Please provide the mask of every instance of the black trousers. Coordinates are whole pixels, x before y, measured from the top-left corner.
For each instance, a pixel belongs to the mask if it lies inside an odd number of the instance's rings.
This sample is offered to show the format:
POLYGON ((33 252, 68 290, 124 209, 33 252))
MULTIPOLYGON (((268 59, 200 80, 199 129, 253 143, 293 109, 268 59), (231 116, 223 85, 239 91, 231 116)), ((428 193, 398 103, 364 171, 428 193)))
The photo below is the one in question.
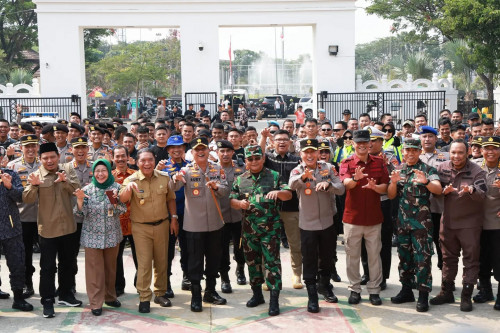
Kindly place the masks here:
POLYGON ((10 274, 9 273, 10 284, 12 290, 23 290, 25 283, 25 253, 22 234, 18 234, 20 235, 14 237, 2 240, 0 242, 3 248, 3 251, 10 274))
POLYGON ((303 278, 306 284, 312 284, 317 282, 317 276, 326 276, 330 277, 331 273, 334 249, 336 245, 336 237, 335 226, 333 225, 324 230, 315 230, 313 231, 300 229, 301 243, 301 248, 303 267, 303 278))
POLYGON ((222 228, 218 230, 209 232, 190 232, 186 231, 186 235, 188 254, 188 265, 187 278, 194 284, 199 284, 205 274, 207 281, 213 281, 217 278, 222 254, 222 240, 223 230, 222 228))
MULTIPOLYGON (((77 223, 77 229, 74 236, 75 241, 72 245, 71 250, 73 254, 72 267, 73 273, 74 271, 71 283, 71 288, 75 288, 76 290, 76 281, 75 279, 78 272, 78 257, 80 249, 80 242, 81 234, 83 223, 77 223)), ((59 268, 58 273, 58 282, 60 286, 62 277, 59 268)))
POLYGON ((500 230, 498 229, 496 230, 483 230, 481 234, 480 247, 480 260, 479 278, 482 287, 491 287, 491 272, 493 269, 493 275, 496 281, 500 283, 500 230))
POLYGON ((124 290, 126 283, 124 274, 123 259, 123 255, 125 247, 127 240, 129 241, 131 248, 132 255, 136 271, 134 279, 134 286, 136 285, 137 273, 137 267, 138 267, 134 240, 132 235, 126 235, 128 236, 123 236, 123 240, 121 242, 119 246, 119 251, 117 257, 116 275, 115 288, 117 290, 124 290))
POLYGON ((233 250, 234 258, 238 265, 245 265, 245 260, 242 247, 240 247, 241 231, 242 227, 241 222, 235 222, 233 223, 225 223, 223 230, 222 253, 220 267, 220 273, 225 273, 229 272, 230 268, 230 242, 232 239, 233 245, 233 250))
MULTIPOLYGON (((383 215, 384 220, 383 220, 381 232, 381 240, 382 246, 380 254, 381 258, 382 266, 383 279, 388 279, 390 275, 390 271, 392 258, 392 245, 393 225, 391 209, 392 205, 390 200, 381 201, 381 208, 383 215)), ((362 241, 362 249, 361 258, 363 269, 365 275, 369 276, 368 260, 367 255, 364 239, 362 241)))
POLYGON ((431 216, 433 224, 433 240, 438 258, 438 262, 437 266, 441 269, 443 264, 442 253, 439 238, 440 223, 442 214, 436 213, 431 213, 431 216))
POLYGON ((33 246, 35 241, 38 237, 38 233, 37 222, 21 222, 23 232, 22 237, 23 242, 25 251, 25 285, 28 287, 33 288, 33 281, 32 277, 35 271, 35 267, 33 265, 33 246))
POLYGON ((40 273, 40 293, 42 305, 47 300, 54 300, 55 293, 56 257, 58 261, 59 296, 64 298, 72 294, 72 284, 75 278, 74 261, 74 253, 75 243, 79 241, 77 232, 70 234, 53 238, 45 238, 40 235, 40 250, 41 248, 40 264, 41 268, 40 273))
POLYGON ((336 201, 336 205, 337 211, 336 215, 334 217, 334 223, 337 236, 343 234, 343 225, 342 221, 345 207, 345 202, 346 196, 344 195, 336 195, 335 197, 336 201))
POLYGON ((187 248, 186 233, 183 229, 183 225, 184 215, 178 215, 179 231, 177 238, 174 234, 170 234, 169 237, 168 262, 167 275, 169 278, 172 274, 172 262, 175 256, 175 247, 177 239, 179 240, 180 252, 180 260, 181 268, 183 272, 187 272, 188 262, 188 256, 189 256, 187 248))

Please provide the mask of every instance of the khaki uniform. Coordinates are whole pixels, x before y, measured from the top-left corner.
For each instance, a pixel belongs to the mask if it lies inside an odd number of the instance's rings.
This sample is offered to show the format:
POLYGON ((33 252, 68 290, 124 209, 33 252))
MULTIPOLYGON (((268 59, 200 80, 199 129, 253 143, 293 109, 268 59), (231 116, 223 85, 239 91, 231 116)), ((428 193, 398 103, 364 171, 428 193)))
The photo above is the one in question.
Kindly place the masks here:
POLYGON ((152 297, 152 292, 150 288, 152 275, 152 261, 155 273, 154 290, 155 296, 163 296, 167 289, 167 262, 169 234, 169 223, 168 219, 169 215, 166 202, 170 200, 175 200, 175 194, 169 185, 170 177, 165 173, 155 169, 151 178, 146 178, 141 171, 137 171, 123 181, 120 192, 121 194, 130 182, 134 182, 138 185, 139 191, 133 190, 132 196, 130 200, 130 216, 132 223, 132 233, 134 240, 138 264, 136 288, 140 295, 140 301, 150 301, 152 297))
POLYGON ((74 157, 72 152, 73 148, 71 144, 70 143, 66 143, 66 145, 62 147, 57 147, 59 152, 60 158, 59 163, 67 163, 73 160, 74 157))

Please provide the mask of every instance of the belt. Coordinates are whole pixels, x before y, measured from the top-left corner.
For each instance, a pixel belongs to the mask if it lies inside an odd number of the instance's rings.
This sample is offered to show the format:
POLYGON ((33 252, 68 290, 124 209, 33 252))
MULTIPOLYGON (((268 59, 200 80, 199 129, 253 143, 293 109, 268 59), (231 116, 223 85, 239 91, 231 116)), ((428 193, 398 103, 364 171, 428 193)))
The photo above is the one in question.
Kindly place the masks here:
POLYGON ((150 225, 155 226, 159 225, 165 221, 166 220, 168 219, 162 219, 157 221, 151 222, 142 222, 142 224, 150 225))

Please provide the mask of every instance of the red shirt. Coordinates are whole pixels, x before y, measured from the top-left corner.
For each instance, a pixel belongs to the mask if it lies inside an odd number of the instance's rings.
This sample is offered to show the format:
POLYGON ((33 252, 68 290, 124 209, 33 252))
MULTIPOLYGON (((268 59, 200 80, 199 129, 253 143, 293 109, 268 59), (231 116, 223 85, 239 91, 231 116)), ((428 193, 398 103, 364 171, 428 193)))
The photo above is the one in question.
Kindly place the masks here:
MULTIPOLYGON (((126 236, 131 235, 132 232, 130 216, 130 203, 127 203, 127 212, 119 216, 122 232, 123 235, 126 236)), ((124 173, 119 172, 118 169, 112 170, 112 174, 115 179, 115 183, 122 184, 124 180, 134 173, 136 171, 131 169, 127 168, 126 172, 124 173)))
POLYGON ((380 198, 380 194, 370 189, 364 189, 363 186, 367 184, 367 178, 374 178, 377 184, 389 184, 389 176, 387 168, 382 158, 376 156, 368 155, 368 159, 366 163, 360 160, 355 153, 341 163, 339 174, 342 181, 347 178, 354 178, 355 170, 358 166, 364 167, 363 173, 369 175, 358 181, 355 187, 347 191, 343 218, 343 222, 355 225, 372 226, 383 222, 383 215, 381 209, 380 198))

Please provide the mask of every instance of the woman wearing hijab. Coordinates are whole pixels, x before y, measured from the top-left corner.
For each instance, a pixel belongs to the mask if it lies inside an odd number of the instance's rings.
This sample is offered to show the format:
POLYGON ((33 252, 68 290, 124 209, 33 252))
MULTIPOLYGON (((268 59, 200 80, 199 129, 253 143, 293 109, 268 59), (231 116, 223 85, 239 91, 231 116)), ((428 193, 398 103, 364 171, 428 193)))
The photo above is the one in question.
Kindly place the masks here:
POLYGON ((92 182, 83 188, 75 191, 77 202, 76 213, 84 217, 81 238, 81 244, 85 249, 86 287, 92 314, 98 316, 102 314, 102 303, 112 307, 120 307, 121 303, 117 299, 115 287, 117 256, 122 235, 119 216, 126 212, 126 206, 117 200, 118 193, 120 186, 115 182, 111 172, 111 166, 108 160, 100 159, 94 162, 92 169, 93 174, 92 182))

